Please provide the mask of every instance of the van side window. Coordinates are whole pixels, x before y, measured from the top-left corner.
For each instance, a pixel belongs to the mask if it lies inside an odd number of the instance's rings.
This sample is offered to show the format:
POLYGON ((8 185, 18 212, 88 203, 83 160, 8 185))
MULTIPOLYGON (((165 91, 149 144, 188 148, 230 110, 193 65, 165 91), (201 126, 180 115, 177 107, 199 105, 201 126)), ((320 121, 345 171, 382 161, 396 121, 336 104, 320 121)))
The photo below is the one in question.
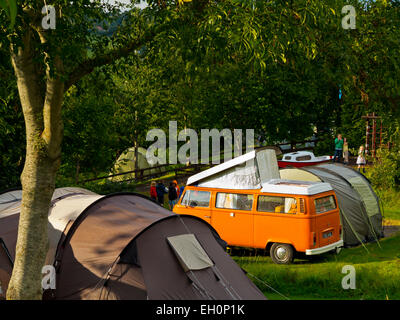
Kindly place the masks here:
POLYGON ((191 190, 187 190, 185 193, 181 202, 181 205, 195 207, 209 207, 210 199, 210 192, 205 191, 191 190))
POLYGON ((249 211, 252 209, 253 201, 253 195, 244 194, 222 193, 217 193, 216 202, 216 208, 222 208, 238 210, 245 210, 249 211))
POLYGON ((322 213, 336 209, 336 203, 334 198, 333 195, 329 195, 331 196, 328 196, 320 198, 314 200, 316 211, 317 214, 322 213))
POLYGON ((269 196, 260 195, 258 198, 257 211, 266 212, 284 213, 295 214, 297 213, 297 203, 296 198, 287 197, 269 196))

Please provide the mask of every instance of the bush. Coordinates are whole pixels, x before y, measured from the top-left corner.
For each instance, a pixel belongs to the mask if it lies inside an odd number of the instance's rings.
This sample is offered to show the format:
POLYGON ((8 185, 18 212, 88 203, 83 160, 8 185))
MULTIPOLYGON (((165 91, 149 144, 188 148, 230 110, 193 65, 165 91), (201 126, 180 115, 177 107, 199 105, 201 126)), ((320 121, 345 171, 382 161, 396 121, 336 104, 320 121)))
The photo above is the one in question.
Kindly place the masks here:
POLYGON ((335 138, 328 132, 321 134, 318 136, 319 140, 316 145, 313 151, 316 156, 325 155, 333 155, 334 151, 334 140, 335 138))
POLYGON ((385 147, 377 150, 377 158, 373 162, 373 167, 369 171, 367 175, 374 187, 378 189, 388 190, 389 189, 397 189, 400 185, 400 126, 397 126, 393 134, 390 135, 390 149, 385 147))
POLYGON ((377 149, 377 158, 374 163, 373 167, 369 171, 367 176, 370 180, 374 187, 379 188, 390 189, 394 188, 399 185, 400 179, 400 161, 399 159, 400 155, 399 151, 395 150, 381 149, 377 149))

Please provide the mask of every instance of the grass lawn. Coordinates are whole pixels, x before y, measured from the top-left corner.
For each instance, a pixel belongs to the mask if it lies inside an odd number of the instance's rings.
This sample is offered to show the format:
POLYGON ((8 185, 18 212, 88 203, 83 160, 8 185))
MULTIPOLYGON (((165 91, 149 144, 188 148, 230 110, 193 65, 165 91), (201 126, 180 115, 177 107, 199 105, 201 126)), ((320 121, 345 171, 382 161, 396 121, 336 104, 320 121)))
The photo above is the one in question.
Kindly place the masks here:
POLYGON ((380 199, 382 204, 383 204, 383 214, 385 218, 385 220, 392 221, 399 220, 396 222, 400 223, 400 190, 391 190, 384 189, 382 190, 375 190, 380 199))
POLYGON ((384 212, 384 223, 387 225, 400 225, 400 209, 395 209, 389 208, 391 209, 385 209, 384 212))
POLYGON ((362 247, 344 249, 337 255, 327 254, 305 260, 296 259, 292 265, 275 265, 268 256, 233 256, 234 260, 247 272, 249 277, 269 299, 285 299, 266 285, 270 286, 289 299, 400 299, 400 233, 389 238, 381 239, 380 248, 376 242, 366 245, 369 253, 362 247), (344 290, 341 285, 342 279, 346 274, 342 274, 342 267, 346 265, 353 265, 356 271, 356 289, 344 290), (255 278, 262 280, 265 284, 255 278))

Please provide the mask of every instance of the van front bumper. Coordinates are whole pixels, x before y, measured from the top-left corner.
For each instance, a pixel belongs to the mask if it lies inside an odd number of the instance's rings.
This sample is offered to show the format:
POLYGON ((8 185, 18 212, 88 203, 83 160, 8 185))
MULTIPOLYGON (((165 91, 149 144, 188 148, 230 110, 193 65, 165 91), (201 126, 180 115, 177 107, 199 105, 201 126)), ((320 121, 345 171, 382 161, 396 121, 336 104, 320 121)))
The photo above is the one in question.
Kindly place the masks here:
POLYGON ((311 249, 307 249, 305 253, 307 254, 305 255, 315 255, 320 254, 343 247, 343 240, 340 240, 336 242, 319 248, 311 249))

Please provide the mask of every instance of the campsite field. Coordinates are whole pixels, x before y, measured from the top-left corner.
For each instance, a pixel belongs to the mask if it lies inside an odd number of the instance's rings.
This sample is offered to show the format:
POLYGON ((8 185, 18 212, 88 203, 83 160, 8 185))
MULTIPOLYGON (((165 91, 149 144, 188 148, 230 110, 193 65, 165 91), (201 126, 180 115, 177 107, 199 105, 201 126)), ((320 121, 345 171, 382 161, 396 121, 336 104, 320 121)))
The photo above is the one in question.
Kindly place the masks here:
POLYGON ((400 231, 394 235, 380 241, 380 246, 376 243, 367 244, 366 249, 362 246, 354 248, 344 249, 337 255, 326 254, 321 256, 305 260, 296 259, 292 265, 275 265, 270 258, 265 256, 252 256, 248 254, 244 256, 233 256, 234 260, 248 273, 249 277, 269 299, 286 299, 268 287, 268 285, 289 299, 396 299, 400 299, 400 231), (342 269, 344 265, 353 265, 356 271, 356 289, 343 290, 341 283, 344 276, 342 269), (255 277, 263 281, 256 280, 255 277))
MULTIPOLYGON (((329 254, 303 259, 296 259, 292 265, 277 265, 273 263, 270 257, 251 251, 244 250, 239 253, 232 253, 232 258, 248 273, 248 277, 255 283, 268 299, 275 300, 285 299, 298 300, 306 299, 311 300, 339 299, 344 300, 374 299, 379 300, 400 300, 400 230, 377 243, 370 243, 363 246, 343 249, 338 255, 329 254), (356 289, 343 290, 341 283, 345 274, 341 272, 344 265, 353 265, 356 271, 356 289), (270 287, 280 293, 274 292, 270 287)), ((384 201, 385 225, 400 226, 400 192, 392 192, 380 195, 384 201)), ((165 207, 169 207, 166 200, 165 207)), ((149 192, 140 192, 147 195, 149 192)))
MULTIPOLYGON (((233 256, 234 260, 249 274, 249 278, 261 289, 268 299, 286 299, 266 286, 269 285, 287 298, 295 300, 300 299, 342 299, 346 300, 354 299, 400 300, 400 230, 377 243, 372 243, 357 247, 343 249, 339 255, 326 254, 308 259, 296 259, 292 265, 277 265, 273 263, 270 257, 250 255, 233 256), (341 283, 344 276, 341 269, 346 265, 353 265, 356 271, 356 289, 343 290, 341 283), (250 275, 255 276, 267 284, 265 284, 250 275)), ((398 230, 400 223, 400 192, 391 190, 389 191, 380 191, 379 195, 384 204, 384 224, 398 230)))

